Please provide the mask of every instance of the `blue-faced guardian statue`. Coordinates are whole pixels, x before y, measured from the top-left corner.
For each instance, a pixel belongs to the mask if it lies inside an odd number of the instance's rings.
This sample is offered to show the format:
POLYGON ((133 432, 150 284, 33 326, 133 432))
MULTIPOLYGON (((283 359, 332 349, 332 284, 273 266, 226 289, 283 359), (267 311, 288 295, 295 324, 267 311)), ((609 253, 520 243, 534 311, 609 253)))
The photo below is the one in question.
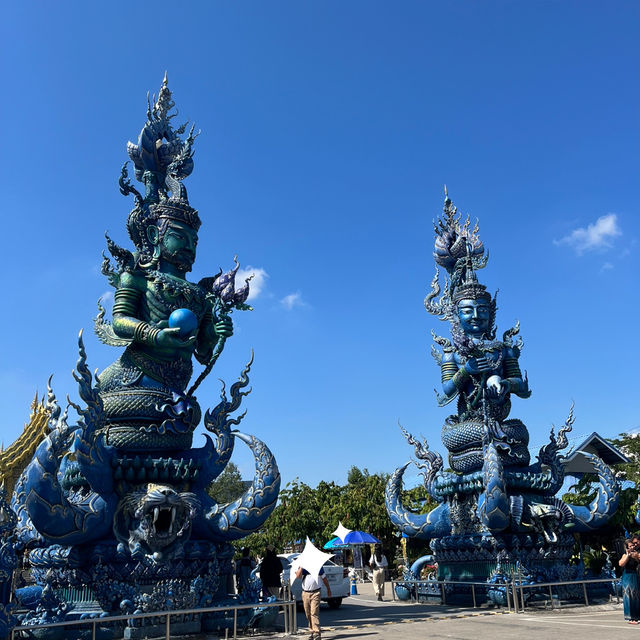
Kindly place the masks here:
POLYGON ((442 457, 403 429, 415 453, 424 476, 426 492, 440 504, 430 513, 418 516, 403 507, 400 496, 405 465, 394 472, 386 489, 386 504, 391 520, 405 535, 429 540, 438 562, 440 577, 451 579, 486 579, 496 572, 518 568, 546 578, 558 577, 568 564, 574 541, 572 533, 596 528, 608 521, 618 505, 619 487, 611 470, 597 457, 589 456, 601 482, 593 502, 588 507, 568 505, 555 496, 565 480, 560 451, 568 445, 567 435, 574 421, 573 410, 556 436, 552 429, 550 442, 540 449, 537 462, 530 465, 529 433, 521 419, 510 417, 513 396, 526 400, 531 394, 527 378, 520 365, 522 343, 518 324, 496 339, 496 300, 478 280, 477 274, 488 262, 477 224, 472 228, 468 217, 464 223, 446 193, 443 216, 435 225, 435 250, 436 273, 424 304, 427 311, 450 324, 451 339, 432 334, 439 349, 432 347, 432 353, 441 370, 442 391, 437 394, 438 405, 445 406, 456 401, 456 412, 448 416, 442 428, 442 440, 448 452, 450 471, 444 471, 442 457), (447 272, 443 288, 440 284, 440 268, 447 272))

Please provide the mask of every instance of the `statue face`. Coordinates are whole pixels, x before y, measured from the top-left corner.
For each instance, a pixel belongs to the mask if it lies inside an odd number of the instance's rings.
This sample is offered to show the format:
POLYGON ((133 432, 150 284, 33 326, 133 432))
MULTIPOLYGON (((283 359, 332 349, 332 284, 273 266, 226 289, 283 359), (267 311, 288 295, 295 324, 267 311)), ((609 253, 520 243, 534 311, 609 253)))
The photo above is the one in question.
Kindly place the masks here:
POLYGON ((197 231, 182 222, 170 220, 162 236, 159 240, 161 252, 161 259, 174 265, 182 272, 186 272, 191 271, 196 255, 196 250, 198 239, 197 231))
POLYGON ((489 331, 490 312, 491 314, 489 303, 485 300, 464 299, 458 302, 457 309, 458 317, 463 331, 468 335, 479 338, 489 331))

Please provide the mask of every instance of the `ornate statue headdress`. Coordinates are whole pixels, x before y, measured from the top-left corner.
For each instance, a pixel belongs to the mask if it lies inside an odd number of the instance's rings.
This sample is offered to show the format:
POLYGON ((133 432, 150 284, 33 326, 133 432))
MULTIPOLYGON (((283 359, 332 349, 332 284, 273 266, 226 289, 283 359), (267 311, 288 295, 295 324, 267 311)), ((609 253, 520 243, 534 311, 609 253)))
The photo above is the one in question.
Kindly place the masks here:
POLYGON ((193 125, 184 141, 180 137, 186 130, 187 122, 174 130, 170 122, 178 113, 169 113, 175 106, 165 73, 164 79, 158 97, 154 95, 151 102, 147 94, 147 120, 139 135, 137 144, 128 141, 127 152, 134 165, 136 179, 145 185, 144 198, 128 179, 127 163, 123 166, 119 183, 122 195, 135 194, 136 205, 129 215, 127 223, 128 232, 138 251, 138 263, 143 264, 152 260, 153 249, 145 231, 152 224, 162 229, 172 219, 188 225, 197 231, 202 223, 196 210, 190 206, 183 180, 193 171, 193 143, 198 134, 194 134, 193 125))
POLYGON ((465 259, 465 264, 463 270, 464 278, 460 283, 453 291, 453 302, 456 303, 464 299, 469 299, 478 300, 483 299, 490 303, 492 301, 492 297, 487 291, 485 286, 479 283, 473 266, 473 260, 469 252, 465 259))
POLYGON ((457 320, 456 305, 462 299, 486 300, 491 309, 490 328, 490 339, 495 333, 496 300, 477 279, 476 271, 485 267, 489 257, 479 236, 479 227, 477 221, 472 229, 469 216, 464 221, 449 197, 445 185, 445 197, 442 217, 434 222, 435 239, 434 258, 436 265, 436 272, 431 284, 431 290, 425 299, 425 307, 428 312, 452 323, 452 331, 454 338, 461 333, 456 330, 457 320), (444 290, 440 287, 439 276, 439 267, 444 268, 447 274, 445 278, 444 290))

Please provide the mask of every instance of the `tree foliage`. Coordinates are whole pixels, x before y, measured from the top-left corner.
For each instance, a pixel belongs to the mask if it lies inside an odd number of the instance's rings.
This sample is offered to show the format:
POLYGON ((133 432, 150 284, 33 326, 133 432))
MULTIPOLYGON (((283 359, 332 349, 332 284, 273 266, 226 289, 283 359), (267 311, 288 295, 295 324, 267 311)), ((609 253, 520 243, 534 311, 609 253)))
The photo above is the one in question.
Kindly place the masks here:
MULTIPOLYGON (((322 481, 314 489, 296 478, 281 490, 279 504, 261 530, 242 540, 239 544, 249 547, 253 553, 262 554, 267 544, 273 544, 280 553, 299 544, 303 545, 307 535, 317 547, 321 547, 333 537, 333 532, 340 521, 349 529, 366 531, 379 538, 390 561, 396 554, 400 539, 388 516, 384 502, 384 494, 389 475, 385 473, 371 473, 367 470, 352 466, 348 473, 346 486, 322 481)), ((435 503, 426 500, 423 489, 417 488, 404 492, 403 499, 406 506, 420 513, 425 513, 434 507, 435 503)))
POLYGON ((619 449, 629 458, 630 462, 613 466, 617 477, 620 482, 627 481, 635 483, 633 487, 624 488, 621 492, 619 507, 610 524, 630 532, 637 531, 638 527, 635 518, 638 507, 637 502, 639 493, 638 489, 640 485, 640 438, 637 434, 621 433, 617 439, 610 440, 611 444, 619 449))
POLYGON ((618 476, 626 480, 634 482, 637 487, 640 482, 640 437, 636 434, 623 433, 616 439, 608 441, 614 446, 621 450, 629 459, 631 463, 618 465, 614 466, 618 476))
POLYGON ((246 486, 242 478, 239 468, 233 462, 229 462, 220 476, 215 481, 211 483, 207 489, 207 493, 219 504, 223 504, 231 502, 242 495, 244 493, 246 486))

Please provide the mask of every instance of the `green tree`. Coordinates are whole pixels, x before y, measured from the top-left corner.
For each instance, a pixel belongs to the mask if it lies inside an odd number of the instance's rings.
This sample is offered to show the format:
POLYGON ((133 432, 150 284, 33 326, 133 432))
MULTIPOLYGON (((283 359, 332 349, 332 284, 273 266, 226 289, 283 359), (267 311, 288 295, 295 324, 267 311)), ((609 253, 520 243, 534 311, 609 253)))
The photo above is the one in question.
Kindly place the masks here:
POLYGON ((219 504, 223 504, 231 502, 242 495, 246 489, 246 485, 242 478, 239 468, 233 462, 229 462, 223 472, 215 481, 211 483, 207 489, 207 493, 219 504))
POLYGON ((355 485, 359 484, 364 481, 370 476, 369 472, 367 468, 360 470, 357 466, 353 465, 349 470, 347 476, 347 481, 349 485, 355 485))
POLYGON ((631 461, 627 464, 616 465, 615 469, 620 478, 634 482, 637 487, 640 483, 640 438, 637 434, 621 433, 617 439, 608 440, 611 444, 621 450, 631 461))
POLYGON ((613 466, 619 481, 629 481, 634 483, 635 487, 628 487, 622 490, 618 509, 610 524, 615 526, 623 527, 628 531, 637 531, 638 526, 635 520, 640 483, 640 438, 635 434, 623 433, 616 439, 609 440, 611 444, 619 449, 629 458, 630 462, 613 466))
POLYGON ((429 496, 426 492, 424 488, 419 486, 403 491, 402 496, 402 504, 408 509, 419 514, 425 514, 433 510, 438 504, 438 502, 429 496))
MULTIPOLYGON (((248 546, 254 554, 262 555, 267 544, 273 544, 279 553, 298 544, 304 544, 307 535, 319 548, 332 538, 332 533, 340 521, 348 528, 368 532, 380 539, 390 561, 396 556, 400 543, 398 532, 392 525, 385 508, 384 495, 389 476, 385 473, 371 473, 366 469, 361 470, 354 466, 348 472, 346 485, 340 486, 333 482, 320 481, 315 489, 297 479, 282 488, 278 505, 261 530, 237 542, 238 547, 248 546)), ((423 488, 419 487, 403 492, 403 503, 417 513, 426 513, 435 507, 436 503, 427 497, 423 488)))

